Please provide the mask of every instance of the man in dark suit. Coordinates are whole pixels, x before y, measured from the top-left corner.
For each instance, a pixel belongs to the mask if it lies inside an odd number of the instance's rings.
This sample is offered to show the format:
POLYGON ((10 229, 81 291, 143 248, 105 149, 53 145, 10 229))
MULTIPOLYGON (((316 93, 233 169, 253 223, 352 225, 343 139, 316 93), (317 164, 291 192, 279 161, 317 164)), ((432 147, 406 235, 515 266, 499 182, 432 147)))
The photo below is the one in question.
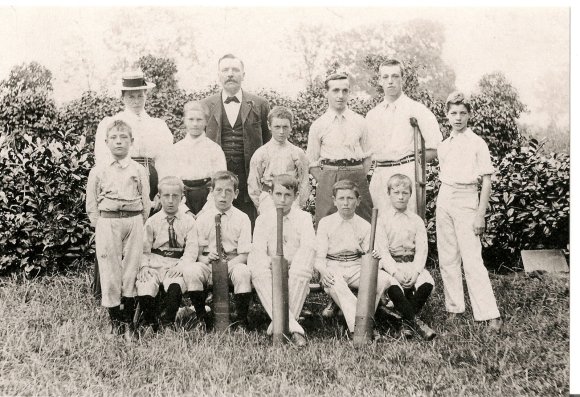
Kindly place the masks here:
POLYGON ((218 76, 223 89, 221 93, 209 97, 203 100, 210 110, 210 116, 206 131, 206 135, 221 146, 226 156, 227 168, 238 176, 240 184, 238 197, 233 202, 234 206, 246 213, 250 218, 253 227, 256 216, 256 209, 248 194, 247 178, 249 171, 250 160, 256 149, 268 141, 271 137, 267 121, 267 117, 270 107, 266 99, 241 90, 241 84, 245 75, 243 61, 231 54, 226 54, 218 60, 218 76))

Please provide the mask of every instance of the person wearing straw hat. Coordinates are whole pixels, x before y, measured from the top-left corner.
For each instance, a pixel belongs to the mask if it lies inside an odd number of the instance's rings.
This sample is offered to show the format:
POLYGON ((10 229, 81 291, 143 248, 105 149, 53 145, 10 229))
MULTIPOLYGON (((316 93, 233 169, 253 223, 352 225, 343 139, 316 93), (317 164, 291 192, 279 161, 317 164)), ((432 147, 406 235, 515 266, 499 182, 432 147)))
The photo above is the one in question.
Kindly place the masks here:
POLYGON ((123 73, 121 85, 117 87, 121 92, 121 96, 125 109, 114 116, 104 118, 99 124, 95 137, 95 165, 106 163, 112 157, 105 142, 107 126, 115 119, 121 119, 130 125, 133 133, 134 142, 130 149, 130 157, 145 167, 149 176, 150 188, 150 198, 153 199, 157 193, 158 178, 155 163, 165 151, 172 147, 173 141, 173 135, 163 120, 149 116, 144 109, 148 91, 156 86, 152 83, 145 81, 142 70, 136 70, 123 73))

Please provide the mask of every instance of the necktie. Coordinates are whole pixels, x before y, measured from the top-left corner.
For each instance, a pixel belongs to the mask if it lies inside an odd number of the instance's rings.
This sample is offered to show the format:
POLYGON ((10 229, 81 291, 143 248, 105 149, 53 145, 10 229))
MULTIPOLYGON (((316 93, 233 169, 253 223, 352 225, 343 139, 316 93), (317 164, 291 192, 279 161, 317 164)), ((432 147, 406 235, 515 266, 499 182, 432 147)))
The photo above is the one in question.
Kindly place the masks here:
POLYGON ((226 252, 223 246, 223 241, 224 231, 225 227, 224 220, 227 220, 226 214, 224 213, 220 213, 220 217, 221 221, 220 220, 221 230, 221 239, 219 243, 220 245, 221 251, 223 254, 223 258, 226 262, 227 261, 227 257, 226 252))
POLYGON ((175 217, 167 217, 168 224, 169 224, 168 228, 169 242, 169 247, 172 248, 178 248, 180 247, 177 241, 176 234, 173 226, 174 220, 175 222, 175 217))
POLYGON ((228 96, 224 102, 225 104, 229 104, 231 102, 239 103, 239 102, 238 98, 234 96, 230 96, 229 98, 228 96))

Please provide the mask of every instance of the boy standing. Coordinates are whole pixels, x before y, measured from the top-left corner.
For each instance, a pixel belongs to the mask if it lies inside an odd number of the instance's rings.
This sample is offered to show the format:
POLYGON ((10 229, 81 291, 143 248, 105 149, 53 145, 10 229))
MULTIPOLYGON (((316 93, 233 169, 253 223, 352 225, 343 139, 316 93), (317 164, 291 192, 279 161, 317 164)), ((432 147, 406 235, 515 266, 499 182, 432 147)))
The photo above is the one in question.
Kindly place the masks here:
POLYGON ((203 102, 187 102, 184 106, 183 120, 187 134, 183 139, 173 145, 169 151, 162 156, 157 166, 160 178, 167 176, 179 176, 185 186, 186 205, 193 215, 197 216, 206 203, 210 188, 211 176, 218 171, 227 170, 226 161, 224 153, 220 146, 206 136, 205 131, 209 117, 209 109, 203 102))
POLYGON ((207 206, 197 219, 199 252, 196 264, 183 272, 190 298, 195 309, 198 319, 208 323, 206 317, 204 288, 212 282, 212 263, 219 259, 216 240, 216 229, 215 218, 217 214, 221 214, 221 242, 228 266, 229 277, 234 287, 234 293, 236 308, 236 312, 233 316, 244 329, 248 326, 247 315, 251 300, 251 272, 246 264, 251 245, 251 225, 249 217, 243 212, 232 205, 239 192, 239 181, 236 175, 229 171, 219 171, 213 177, 211 183, 212 195, 215 205, 207 206))
POLYGON ((275 106, 268 115, 268 123, 273 139, 257 149, 251 159, 248 180, 248 192, 259 214, 266 212, 271 209, 275 208, 270 193, 272 189, 272 178, 277 175, 284 174, 289 174, 299 181, 300 188, 297 202, 303 209, 310 194, 309 171, 308 160, 304 151, 287 140, 292 130, 293 115, 290 109, 280 106, 275 106))
POLYGON ((105 141, 112 155, 111 159, 94 167, 89 174, 86 192, 86 210, 92 225, 95 229, 96 254, 100 271, 100 279, 102 290, 102 305, 108 309, 112 327, 111 332, 115 334, 124 333, 129 340, 135 336, 131 326, 134 312, 135 280, 142 256, 143 224, 149 213, 150 207, 148 177, 145 168, 127 156, 133 141, 131 126, 121 120, 114 120, 107 128, 105 141))
MULTIPOLYGON (((360 279, 361 257, 368 251, 371 227, 367 221, 354 213, 361 200, 357 185, 349 180, 342 180, 335 183, 333 187, 333 200, 338 212, 322 218, 319 224, 316 237, 317 244, 315 268, 320 272, 322 284, 325 290, 342 310, 351 336, 354 332, 357 298, 349 287, 358 288, 360 279)), ((387 273, 379 271, 378 275, 375 308, 388 285, 387 273)))
MULTIPOLYGON (((278 175, 273 178, 271 195, 276 208, 283 208, 283 230, 284 236, 283 247, 284 255, 289 265, 288 289, 289 293, 289 328, 292 335, 292 341, 299 347, 306 346, 307 342, 304 336, 304 329, 298 324, 297 320, 309 290, 309 283, 312 276, 315 234, 310 214, 293 206, 298 190, 298 181, 289 175, 278 175)), ((272 317, 272 272, 271 267, 272 257, 276 254, 277 238, 277 211, 273 209, 262 214, 257 218, 253 238, 253 244, 248 260, 248 265, 251 271, 253 284, 264 308, 270 317, 272 317)), ((273 332, 271 323, 267 333, 273 332)))
POLYGON ((417 316, 432 292, 434 281, 431 275, 425 268, 428 248, 426 228, 422 219, 408 208, 408 202, 412 195, 412 181, 408 176, 401 174, 395 174, 388 179, 387 186, 388 197, 391 204, 379 218, 377 228, 377 238, 378 250, 373 254, 380 257, 380 266, 387 272, 390 286, 387 291, 389 297, 392 301, 396 310, 400 313, 403 319, 402 335, 408 338, 413 336, 413 330, 426 340, 431 340, 436 336, 435 332, 422 321, 417 316))
POLYGON ((467 125, 471 112, 471 105, 461 92, 451 93, 446 102, 447 116, 452 128, 450 136, 442 142, 438 149, 441 185, 437 199, 436 218, 437 243, 441 273, 444 286, 446 309, 452 316, 465 311, 461 270, 462 262, 475 321, 489 321, 489 328, 496 333, 501 331, 502 322, 487 271, 484 265, 481 254, 481 245, 479 237, 485 230, 485 214, 491 192, 491 175, 494 171, 488 148, 484 140, 475 134, 467 125), (478 198, 478 184, 481 180, 481 194, 478 198))
POLYGON ((143 260, 137 278, 136 286, 139 301, 143 311, 143 317, 146 324, 151 324, 156 328, 155 298, 159 291, 160 285, 163 284, 166 293, 159 319, 160 325, 165 326, 173 324, 180 304, 185 285, 183 278, 184 269, 193 266, 197 258, 198 252, 197 230, 194 218, 178 208, 183 196, 183 184, 179 177, 163 177, 159 182, 158 189, 162 210, 153 215, 146 221, 143 245, 143 260))

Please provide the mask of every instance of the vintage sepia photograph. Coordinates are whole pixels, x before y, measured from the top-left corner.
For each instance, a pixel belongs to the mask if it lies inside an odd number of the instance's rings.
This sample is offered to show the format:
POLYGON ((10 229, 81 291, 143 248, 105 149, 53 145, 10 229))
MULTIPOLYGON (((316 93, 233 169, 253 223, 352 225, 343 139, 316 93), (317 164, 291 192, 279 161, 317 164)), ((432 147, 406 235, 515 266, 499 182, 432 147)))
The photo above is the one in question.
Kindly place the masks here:
POLYGON ((0 362, 0 396, 553 396, 580 393, 570 353, 574 347, 571 303, 571 150, 572 6, 393 6, 373 4, 191 5, 118 3, 98 6, 0 4, 0 362))

